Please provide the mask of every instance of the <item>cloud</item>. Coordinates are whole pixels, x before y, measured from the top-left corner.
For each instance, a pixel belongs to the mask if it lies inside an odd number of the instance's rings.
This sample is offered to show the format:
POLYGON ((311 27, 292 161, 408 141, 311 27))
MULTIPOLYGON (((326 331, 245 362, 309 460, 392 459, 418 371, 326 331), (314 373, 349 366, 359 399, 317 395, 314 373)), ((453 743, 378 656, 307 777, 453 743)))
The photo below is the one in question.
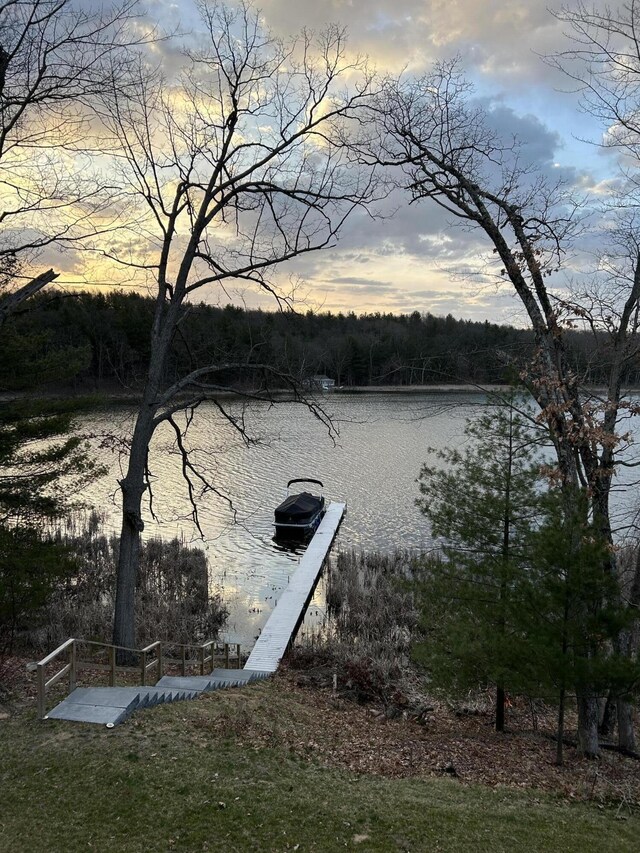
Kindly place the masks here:
POLYGON ((390 286, 389 282, 372 280, 360 277, 350 276, 341 276, 326 280, 329 284, 348 285, 355 287, 365 287, 370 290, 388 290, 390 286))
MULTIPOLYGON (((472 0, 295 0, 260 0, 261 14, 277 35, 288 38, 304 27, 319 30, 333 21, 348 28, 350 53, 366 53, 381 71, 420 73, 428 69, 434 59, 460 54, 476 88, 478 104, 487 110, 489 122, 504 137, 517 136, 523 143, 521 156, 554 179, 560 177, 578 189, 605 194, 610 184, 610 158, 599 158, 586 146, 581 146, 572 135, 592 136, 596 124, 574 112, 574 99, 555 90, 565 82, 538 55, 551 53, 563 47, 562 27, 547 9, 547 0, 472 0)), ((282 268, 273 277, 288 292, 290 276, 300 276, 304 283, 301 304, 333 310, 429 311, 497 321, 513 314, 517 304, 508 288, 483 287, 482 265, 489 246, 482 232, 465 227, 429 200, 409 205, 406 193, 395 189, 379 206, 380 218, 372 220, 365 212, 355 212, 344 224, 337 247, 298 258, 282 268)), ((182 37, 157 43, 153 54, 169 77, 176 74, 183 60, 180 45, 201 30, 193 0, 146 0, 149 22, 158 22, 166 31, 181 30, 182 37)), ((212 288, 205 296, 210 301, 224 303, 230 299, 251 306, 274 307, 273 297, 242 284, 226 293, 212 288)))
POLYGON ((263 0, 261 6, 267 22, 280 34, 287 35, 303 26, 319 29, 334 21, 347 27, 352 48, 369 54, 381 67, 397 70, 406 67, 416 70, 425 67, 436 58, 461 53, 476 72, 502 84, 505 73, 518 80, 518 84, 554 74, 551 68, 542 68, 538 53, 546 54, 562 45, 562 27, 548 10, 546 0, 485 0, 480 4, 475 0, 345 0, 331 0, 321 3, 316 0, 263 0))

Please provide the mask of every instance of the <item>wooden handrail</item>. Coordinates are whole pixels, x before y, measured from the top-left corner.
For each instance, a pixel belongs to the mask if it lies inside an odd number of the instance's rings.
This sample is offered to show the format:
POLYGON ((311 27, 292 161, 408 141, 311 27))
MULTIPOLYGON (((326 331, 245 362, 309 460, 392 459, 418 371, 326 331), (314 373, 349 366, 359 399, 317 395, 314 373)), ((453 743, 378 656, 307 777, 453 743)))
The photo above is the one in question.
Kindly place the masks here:
POLYGON ((113 649, 138 653, 144 650, 149 650, 157 643, 162 643, 163 647, 194 649, 198 649, 212 645, 224 646, 224 640, 208 640, 203 643, 181 643, 168 640, 158 640, 143 649, 121 646, 99 641, 95 641, 78 638, 69 638, 39 663, 47 663, 52 659, 69 644, 73 641, 86 645, 94 646, 102 648, 113 649))
POLYGON ((77 639, 76 641, 84 645, 88 645, 95 646, 103 648, 112 648, 112 649, 139 653, 140 649, 121 646, 98 641, 94 641, 82 639, 77 639))
POLYGON ((45 666, 57 657, 60 653, 68 648, 72 644, 76 642, 75 638, 70 638, 67 640, 56 649, 48 655, 45 658, 38 662, 37 666, 45 666))
POLYGON ((41 720, 46 714, 46 690, 52 686, 68 674, 69 678, 69 693, 75 689, 76 681, 76 645, 77 641, 74 637, 69 639, 43 659, 36 664, 37 676, 37 705, 38 715, 41 720), (68 652, 68 663, 49 679, 46 679, 46 666, 66 651, 68 652))
MULTIPOLYGON (((186 665, 198 665, 202 676, 206 671, 213 672, 217 648, 225 659, 225 667, 229 669, 229 650, 230 644, 220 640, 209 640, 203 643, 186 644, 157 640, 140 650, 113 644, 75 638, 70 638, 36 664, 37 678, 37 706, 39 719, 45 718, 46 712, 46 694, 48 689, 66 676, 69 676, 69 694, 75 689, 78 668, 91 668, 91 662, 78 660, 78 646, 90 646, 106 649, 108 653, 108 664, 94 665, 99 669, 108 671, 108 686, 115 686, 117 671, 136 671, 135 667, 116 664, 116 651, 132 652, 140 656, 140 665, 138 669, 142 686, 146 686, 146 674, 153 666, 157 666, 157 681, 162 677, 167 649, 179 651, 179 656, 175 660, 181 667, 182 675, 186 675, 186 665), (68 657, 66 664, 47 680, 44 668, 65 652, 68 657), (200 653, 196 659, 187 658, 187 650, 196 650, 200 653), (155 652, 155 657, 149 661, 147 656, 155 652)), ((235 644, 237 651, 237 666, 241 667, 240 644, 235 644)), ((174 660, 173 656, 168 656, 170 660, 174 660)))

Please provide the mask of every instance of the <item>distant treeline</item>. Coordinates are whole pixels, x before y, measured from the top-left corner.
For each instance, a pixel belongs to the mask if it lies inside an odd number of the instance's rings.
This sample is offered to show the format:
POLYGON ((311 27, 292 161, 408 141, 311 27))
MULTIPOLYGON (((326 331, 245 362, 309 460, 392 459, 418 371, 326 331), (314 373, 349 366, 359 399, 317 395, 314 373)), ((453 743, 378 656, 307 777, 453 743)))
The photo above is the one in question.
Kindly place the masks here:
MULTIPOLYGON (((446 383, 502 383, 509 380, 534 352, 533 333, 506 325, 436 317, 414 311, 411 315, 271 312, 228 306, 222 308, 201 304, 186 309, 175 339, 168 379, 209 363, 236 364, 219 377, 226 383, 253 383, 259 371, 245 366, 262 364, 300 378, 321 374, 333 378, 338 386, 394 386, 446 383)), ((115 291, 107 293, 44 294, 34 301, 27 312, 14 317, 0 340, 0 390, 9 390, 47 384, 54 375, 59 386, 61 370, 67 383, 81 390, 138 389, 148 366, 153 299, 136 294, 115 291)), ((595 385, 606 377, 607 345, 586 331, 568 334, 569 356, 578 376, 595 385)), ((636 386, 640 381, 640 363, 630 363, 625 381, 636 386)))

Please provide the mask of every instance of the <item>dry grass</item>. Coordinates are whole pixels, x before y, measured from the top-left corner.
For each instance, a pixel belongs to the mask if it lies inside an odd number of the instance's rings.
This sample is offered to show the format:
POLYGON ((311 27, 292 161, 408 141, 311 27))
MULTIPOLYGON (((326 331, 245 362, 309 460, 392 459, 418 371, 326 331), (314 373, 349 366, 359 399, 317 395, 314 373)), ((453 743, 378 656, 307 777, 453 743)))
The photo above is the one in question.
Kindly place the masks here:
POLYGON ((290 657, 290 666, 305 672, 308 683, 318 686, 330 686, 335 672, 341 685, 342 693, 359 702, 380 702, 388 709, 404 705, 407 697, 415 695, 416 675, 410 664, 410 646, 418 615, 414 608, 413 595, 407 583, 412 571, 412 558, 402 551, 391 555, 339 552, 337 559, 330 561, 327 570, 327 602, 328 624, 319 635, 308 637, 296 644, 290 657))
MULTIPOLYGON (((44 607, 39 612, 31 613, 13 640, 13 647, 18 650, 27 650, 35 656, 50 651, 71 636, 89 640, 106 641, 112 635, 118 539, 103 532, 101 517, 96 512, 85 517, 73 518, 55 532, 55 536, 69 548, 77 559, 77 572, 55 588, 44 607)), ((136 595, 136 635, 140 646, 159 639, 169 639, 175 642, 194 643, 216 638, 227 617, 227 611, 219 596, 210 596, 207 558, 203 551, 177 539, 167 541, 152 537, 143 543, 136 595)))

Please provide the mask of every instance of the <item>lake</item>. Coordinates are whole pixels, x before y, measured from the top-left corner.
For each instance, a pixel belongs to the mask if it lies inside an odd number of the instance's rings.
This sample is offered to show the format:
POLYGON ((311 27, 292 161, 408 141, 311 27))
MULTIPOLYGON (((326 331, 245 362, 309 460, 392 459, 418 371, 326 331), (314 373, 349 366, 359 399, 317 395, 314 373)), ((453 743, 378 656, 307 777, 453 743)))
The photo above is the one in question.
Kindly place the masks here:
MULTIPOLYGON (((300 553, 284 550, 273 541, 273 509, 283 499, 288 479, 307 476, 323 480, 325 497, 347 502, 347 511, 334 548, 391 551, 397 549, 426 550, 433 546, 428 524, 414 504, 419 493, 416 480, 430 448, 460 447, 466 420, 488 404, 485 394, 470 392, 427 393, 329 394, 322 401, 339 432, 334 445, 325 426, 300 404, 281 402, 271 406, 259 403, 245 409, 237 399, 224 402, 229 415, 242 421, 254 443, 246 445, 232 426, 212 404, 201 405, 188 434, 194 460, 223 497, 208 493, 199 502, 199 516, 209 563, 211 590, 221 594, 230 612, 226 633, 229 641, 251 646, 298 562, 300 553)), ((197 540, 171 430, 163 429, 155 436, 150 461, 156 522, 145 508, 145 536, 182 534, 188 541, 197 540)), ((119 529, 117 477, 122 475, 117 450, 103 450, 110 474, 92 485, 85 498, 106 513, 108 528, 119 529)), ((113 406, 86 419, 84 429, 95 434, 128 435, 134 411, 126 406, 113 406)), ((307 628, 323 618, 324 591, 321 583, 308 612, 307 628)), ((627 507, 618 496, 619 511, 627 507)))

